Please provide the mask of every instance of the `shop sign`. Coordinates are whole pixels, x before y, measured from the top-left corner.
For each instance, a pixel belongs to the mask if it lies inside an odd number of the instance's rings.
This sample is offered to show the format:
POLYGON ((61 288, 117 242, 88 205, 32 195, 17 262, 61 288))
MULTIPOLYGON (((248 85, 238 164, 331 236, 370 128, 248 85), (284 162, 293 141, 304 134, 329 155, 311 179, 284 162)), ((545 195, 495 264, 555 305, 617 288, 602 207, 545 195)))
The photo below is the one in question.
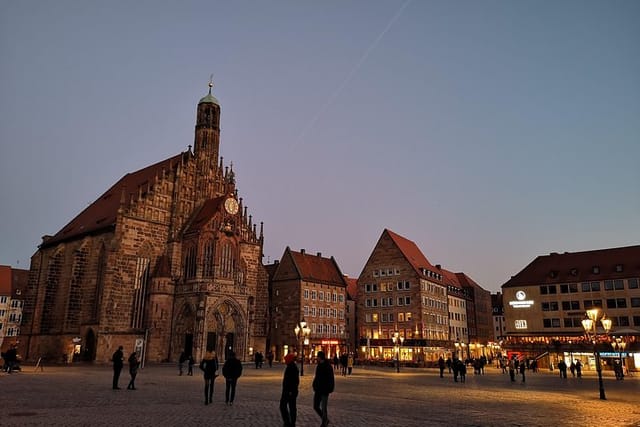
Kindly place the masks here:
POLYGON ((525 320, 515 320, 515 329, 527 329, 527 321, 525 320))
POLYGON ((509 305, 513 307, 514 308, 529 308, 534 304, 534 300, 527 300, 526 297, 526 293, 521 290, 516 292, 516 300, 509 301, 509 305))
POLYGON ((323 345, 338 345, 339 343, 339 341, 337 340, 322 340, 321 343, 323 345))

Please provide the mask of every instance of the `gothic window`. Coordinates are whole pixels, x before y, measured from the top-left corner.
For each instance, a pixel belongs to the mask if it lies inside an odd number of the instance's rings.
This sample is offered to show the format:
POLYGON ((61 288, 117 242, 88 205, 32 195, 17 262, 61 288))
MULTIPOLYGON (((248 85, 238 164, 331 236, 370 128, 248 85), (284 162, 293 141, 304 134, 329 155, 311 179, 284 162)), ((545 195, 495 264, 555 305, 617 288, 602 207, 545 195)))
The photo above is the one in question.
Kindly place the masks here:
POLYGON ((132 316, 131 327, 136 328, 142 328, 143 326, 145 302, 146 291, 149 280, 149 267, 150 261, 148 258, 138 257, 136 263, 134 281, 133 309, 132 316))
POLYGON ((203 277, 213 277, 215 273, 214 272, 214 248, 215 248, 213 239, 207 241, 204 245, 203 258, 203 277))
POLYGON ((104 284, 104 274, 106 263, 106 253, 105 249, 104 244, 102 244, 100 250, 98 258, 97 272, 96 277, 96 286, 93 303, 91 314, 93 321, 97 323, 99 315, 99 309, 101 305, 101 301, 103 288, 104 284))
POLYGON ((184 275, 185 279, 191 279, 195 278, 196 274, 196 250, 195 246, 191 246, 186 249, 186 254, 184 260, 184 275))
POLYGON ((74 259, 71 279, 66 317, 66 329, 75 329, 79 326, 81 302, 81 289, 87 265, 87 251, 85 247, 82 247, 74 252, 74 259))
POLYGON ((235 259, 233 247, 231 243, 227 242, 223 244, 222 249, 220 253, 220 275, 225 278, 233 278, 233 275, 235 267, 235 259))
POLYGON ((41 330, 43 333, 47 333, 56 326, 56 303, 62 269, 64 258, 64 254, 62 250, 60 250, 50 259, 45 286, 45 292, 42 311, 41 330))

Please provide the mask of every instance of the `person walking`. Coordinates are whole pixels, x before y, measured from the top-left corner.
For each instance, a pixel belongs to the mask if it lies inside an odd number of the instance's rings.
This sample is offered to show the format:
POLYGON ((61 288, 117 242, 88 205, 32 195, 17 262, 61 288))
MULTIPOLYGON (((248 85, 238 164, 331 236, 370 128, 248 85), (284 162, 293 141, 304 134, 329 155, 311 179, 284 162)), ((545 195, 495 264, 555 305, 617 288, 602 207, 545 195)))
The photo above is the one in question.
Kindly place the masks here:
POLYGON ((137 356, 137 352, 132 352, 128 359, 130 377, 130 381, 127 387, 128 390, 136 390, 135 383, 135 379, 137 375, 138 368, 140 363, 137 356))
POLYGON ((183 374, 184 363, 187 359, 185 352, 184 351, 180 353, 179 360, 179 376, 182 376, 183 374))
POLYGON ((352 354, 350 353, 349 353, 347 361, 347 374, 349 375, 353 374, 352 373, 354 362, 354 358, 352 354))
POLYGON ((565 361, 563 360, 565 359, 560 359, 560 361, 558 363, 558 367, 560 374, 560 378, 562 378, 566 379, 567 377, 567 366, 565 361))
POLYGON ((216 373, 219 367, 215 351, 211 351, 206 353, 203 359, 200 363, 199 367, 204 373, 204 389, 205 405, 212 403, 212 397, 213 395, 215 378, 218 377, 216 373))
POLYGON ((297 413, 296 400, 298 395, 299 379, 299 372, 296 363, 296 357, 293 353, 289 353, 285 358, 286 367, 284 373, 282 387, 282 393, 280 401, 280 411, 285 427, 295 427, 296 423, 297 413))
POLYGON ((515 382, 515 375, 516 363, 515 356, 511 358, 508 363, 508 368, 511 382, 515 382))
POLYGON ((521 373, 522 379, 522 383, 525 383, 525 378, 526 364, 523 362, 525 361, 521 361, 519 365, 520 375, 521 373))
POLYGON ((441 355, 438 360, 438 365, 440 373, 440 378, 444 378, 443 374, 445 369, 445 361, 443 357, 441 355))
POLYGON ((582 364, 580 360, 578 359, 576 362, 575 366, 576 374, 578 378, 581 378, 582 374, 582 364))
POLYGON ((112 354, 113 369, 114 373, 113 374, 112 388, 115 390, 120 389, 118 385, 120 374, 123 367, 124 356, 123 351, 123 346, 119 346, 117 350, 112 354))
POLYGON ((224 363, 222 371, 226 381, 225 398, 225 403, 228 405, 232 405, 235 397, 236 387, 238 378, 242 375, 242 363, 236 358, 235 354, 232 350, 229 354, 229 358, 224 363))
POLYGON ((328 415, 327 411, 329 394, 334 391, 335 383, 333 370, 330 364, 326 359, 324 351, 319 351, 317 354, 318 363, 316 367, 315 374, 312 385, 314 392, 313 403, 313 407, 316 413, 320 416, 322 420, 321 427, 326 427, 329 423, 328 415))
POLYGON ((195 362, 193 357, 194 356, 190 355, 188 357, 188 376, 193 376, 193 367, 195 362))

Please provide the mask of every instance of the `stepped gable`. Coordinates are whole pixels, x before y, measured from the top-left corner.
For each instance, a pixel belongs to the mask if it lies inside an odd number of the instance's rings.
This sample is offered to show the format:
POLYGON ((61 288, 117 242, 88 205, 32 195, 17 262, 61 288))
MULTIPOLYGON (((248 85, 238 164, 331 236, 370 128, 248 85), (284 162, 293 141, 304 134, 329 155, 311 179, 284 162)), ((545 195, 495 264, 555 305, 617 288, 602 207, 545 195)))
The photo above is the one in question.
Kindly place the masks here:
MULTIPOLYGON (((414 242, 403 237, 385 228, 385 231, 390 237, 416 272, 418 274, 423 277, 427 277, 422 269, 428 269, 435 272, 439 271, 432 265, 414 242)), ((435 278, 429 278, 432 280, 435 278)))
POLYGON ((192 217, 185 228, 185 234, 196 232, 202 229, 215 214, 220 211, 223 203, 227 196, 221 196, 211 199, 207 199, 203 204, 200 209, 197 210, 192 217))
POLYGON ((333 257, 329 258, 324 258, 318 255, 312 255, 301 252, 290 251, 292 258, 302 280, 313 282, 335 285, 342 285, 346 287, 346 283, 342 274, 333 257))
POLYGON ((518 286, 563 283, 608 279, 623 278, 640 275, 640 245, 633 246, 578 252, 553 253, 535 258, 531 263, 505 283, 501 287, 514 287, 518 286), (621 266, 621 271, 617 271, 617 266, 621 266))
POLYGON ((55 235, 43 242, 42 247, 46 247, 87 234, 115 226, 118 210, 120 206, 123 190, 124 192, 124 203, 127 204, 131 202, 132 197, 137 197, 139 187, 146 185, 154 180, 156 176, 162 176, 162 170, 169 171, 171 167, 175 167, 180 160, 183 152, 167 159, 132 173, 128 173, 95 201, 85 209, 55 235))

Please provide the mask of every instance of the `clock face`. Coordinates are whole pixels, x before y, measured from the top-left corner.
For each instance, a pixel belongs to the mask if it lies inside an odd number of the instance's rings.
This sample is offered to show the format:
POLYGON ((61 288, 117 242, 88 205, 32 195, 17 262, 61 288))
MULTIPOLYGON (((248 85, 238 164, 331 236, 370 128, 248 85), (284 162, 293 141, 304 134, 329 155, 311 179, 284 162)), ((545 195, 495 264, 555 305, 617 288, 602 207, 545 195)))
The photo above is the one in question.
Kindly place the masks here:
POLYGON ((234 198, 230 197, 225 200, 224 205, 225 208, 228 213, 233 215, 237 213, 239 208, 237 201, 234 198))

